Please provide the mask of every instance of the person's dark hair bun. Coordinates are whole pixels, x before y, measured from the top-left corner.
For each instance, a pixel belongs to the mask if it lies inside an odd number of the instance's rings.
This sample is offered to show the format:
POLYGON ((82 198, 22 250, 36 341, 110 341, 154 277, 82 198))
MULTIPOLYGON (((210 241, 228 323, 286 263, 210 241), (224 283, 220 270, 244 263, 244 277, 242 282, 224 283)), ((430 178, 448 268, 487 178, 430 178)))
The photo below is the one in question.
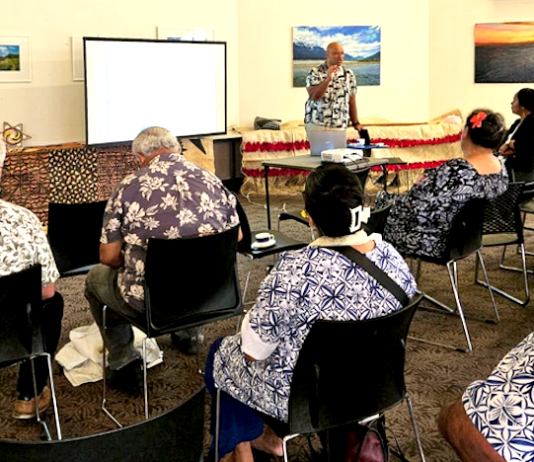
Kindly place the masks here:
POLYGON ((519 104, 523 107, 529 111, 534 112, 534 89, 529 88, 525 88, 520 90, 517 94, 519 104))
POLYGON ((467 117, 466 126, 469 131, 469 135, 474 144, 491 149, 495 149, 501 145, 505 134, 505 122, 503 116, 500 114, 487 109, 476 109, 467 117))
POLYGON ((310 173, 307 178, 304 194, 305 208, 314 221, 316 225, 325 236, 338 237, 350 234, 349 230, 351 222, 351 216, 350 209, 363 204, 363 187, 357 175, 341 164, 325 164, 310 173))

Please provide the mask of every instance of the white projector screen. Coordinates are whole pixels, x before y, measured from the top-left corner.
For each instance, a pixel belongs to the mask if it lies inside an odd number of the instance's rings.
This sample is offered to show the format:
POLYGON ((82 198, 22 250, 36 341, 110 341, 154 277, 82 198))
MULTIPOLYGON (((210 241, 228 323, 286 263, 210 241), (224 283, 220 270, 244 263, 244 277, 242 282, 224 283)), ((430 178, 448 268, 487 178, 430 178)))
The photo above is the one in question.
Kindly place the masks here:
POLYGON ((131 141, 143 129, 152 126, 164 126, 178 137, 194 137, 226 133, 226 42, 197 42, 96 38, 84 37, 86 125, 86 144, 91 146, 119 144, 131 141))

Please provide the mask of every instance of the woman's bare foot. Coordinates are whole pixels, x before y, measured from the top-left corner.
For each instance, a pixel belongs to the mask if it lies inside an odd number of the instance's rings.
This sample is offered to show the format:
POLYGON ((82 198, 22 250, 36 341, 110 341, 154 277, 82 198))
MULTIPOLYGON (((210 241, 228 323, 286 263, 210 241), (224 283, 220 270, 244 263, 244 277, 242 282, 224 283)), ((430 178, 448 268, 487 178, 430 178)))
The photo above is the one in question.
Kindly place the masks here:
POLYGON ((254 448, 275 456, 282 457, 283 455, 283 443, 282 439, 278 437, 272 429, 266 425, 265 425, 263 433, 257 438, 251 442, 251 446, 254 448))

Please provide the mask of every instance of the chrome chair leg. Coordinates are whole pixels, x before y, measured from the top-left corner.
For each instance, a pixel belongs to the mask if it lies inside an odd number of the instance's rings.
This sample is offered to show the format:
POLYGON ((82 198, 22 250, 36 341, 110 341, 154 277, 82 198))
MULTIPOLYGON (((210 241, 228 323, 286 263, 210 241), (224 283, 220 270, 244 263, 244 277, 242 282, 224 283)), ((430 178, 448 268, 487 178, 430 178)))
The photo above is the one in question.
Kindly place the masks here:
POLYGON ((32 372, 32 376, 34 395, 36 418, 37 422, 42 425, 46 435, 48 441, 52 440, 48 427, 45 421, 41 419, 38 402, 38 393, 35 372, 34 357, 31 357, 30 360, 32 372))
POLYGON ((283 448, 284 458, 284 462, 288 462, 289 461, 288 457, 287 444, 288 441, 300 435, 297 433, 295 434, 286 435, 283 439, 283 448))
POLYGON ((219 462, 219 450, 220 428, 220 393, 221 393, 220 389, 216 389, 216 411, 215 434, 215 462, 219 462))
POLYGON ((420 435, 415 416, 412 403, 410 396, 406 393, 405 397, 409 409, 412 425, 416 439, 417 444, 421 461, 426 462, 422 446, 420 435))
POLYGON ((476 264, 477 268, 479 261, 483 272, 484 277, 489 293, 495 315, 495 323, 499 322, 500 319, 496 303, 490 283, 484 261, 480 250, 478 250, 476 254, 476 264))
MULTIPOLYGON (((106 407, 107 399, 107 394, 106 371, 106 344, 105 335, 102 335, 103 344, 102 355, 102 362, 103 384, 103 397, 101 407, 104 413, 120 428, 124 427, 111 413, 106 407)), ((103 331, 107 330, 106 329, 106 314, 107 306, 104 305, 103 310, 103 331)))
POLYGON ((146 342, 148 338, 146 335, 143 339, 142 345, 143 367, 143 377, 144 397, 145 415, 145 419, 147 420, 149 419, 148 400, 147 373, 147 357, 146 342))
POLYGON ((55 390, 55 385, 53 377, 51 355, 47 353, 46 355, 47 359, 49 374, 49 378, 51 391, 52 395, 52 399, 56 429, 58 440, 62 440, 62 435, 60 426, 57 400, 55 390))
POLYGON ((461 304, 457 283, 457 281, 454 276, 455 274, 457 275, 457 262, 448 262, 447 267, 449 274, 450 280, 453 287, 453 291, 458 313, 461 319, 462 324, 466 338, 468 348, 466 352, 472 352, 472 345, 463 311, 461 304))

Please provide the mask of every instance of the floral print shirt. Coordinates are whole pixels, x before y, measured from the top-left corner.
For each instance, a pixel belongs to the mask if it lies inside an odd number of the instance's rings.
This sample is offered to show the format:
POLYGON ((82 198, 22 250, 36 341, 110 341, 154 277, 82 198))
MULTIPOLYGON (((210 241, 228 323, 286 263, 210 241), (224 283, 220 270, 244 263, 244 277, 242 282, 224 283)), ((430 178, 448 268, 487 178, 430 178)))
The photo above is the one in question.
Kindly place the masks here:
POLYGON ((40 264, 42 268, 42 286, 44 287, 55 282, 60 276, 40 220, 30 211, 23 207, 0 200, 0 277, 22 271, 36 264, 40 264))
POLYGON ((529 462, 534 460, 534 333, 532 333, 508 353, 485 381, 477 381, 470 385, 464 393, 462 400, 466 413, 480 432, 500 455, 508 462, 529 462))
POLYGON ((434 169, 426 170, 424 180, 414 185, 408 193, 391 197, 384 195, 377 196, 377 209, 390 200, 394 201, 384 229, 384 239, 392 243, 402 255, 416 255, 437 258, 443 257, 447 244, 448 235, 454 218, 465 204, 472 199, 493 199, 506 191, 508 184, 506 169, 497 174, 481 175, 466 159, 461 158, 451 160, 434 169))
MULTIPOLYGON (((305 110, 305 123, 311 123, 331 128, 346 128, 349 124, 350 119, 349 104, 350 98, 356 93, 357 87, 356 78, 352 70, 345 68, 342 65, 330 83, 323 97, 316 101, 309 98, 306 103, 305 110)), ((311 69, 308 74, 306 81, 306 87, 316 86, 323 82, 327 77, 328 69, 327 63, 323 63, 319 66, 311 69)))
POLYGON ((118 284, 122 297, 133 308, 139 311, 144 311, 144 281, 146 252, 149 238, 178 239, 183 237, 202 236, 225 231, 239 224, 235 196, 227 190, 215 175, 187 160, 182 155, 173 153, 159 155, 152 160, 149 165, 126 177, 122 181, 109 199, 104 217, 101 242, 105 244, 120 241, 124 242, 124 265, 119 269, 118 284))
MULTIPOLYGON (((289 392, 292 375, 300 350, 314 322, 320 319, 333 320, 360 320, 384 316, 403 307, 396 298, 365 271, 341 254, 328 248, 312 246, 295 251, 283 253, 275 266, 261 284, 255 305, 247 314, 243 322, 241 334, 224 338, 214 357, 214 378, 216 386, 234 398, 257 410, 287 422, 289 392), (244 356, 243 351, 258 360, 249 362, 244 356)), ((391 245, 385 242, 377 242, 375 248, 365 255, 400 285, 411 298, 415 294, 416 284, 405 261, 391 245)))

